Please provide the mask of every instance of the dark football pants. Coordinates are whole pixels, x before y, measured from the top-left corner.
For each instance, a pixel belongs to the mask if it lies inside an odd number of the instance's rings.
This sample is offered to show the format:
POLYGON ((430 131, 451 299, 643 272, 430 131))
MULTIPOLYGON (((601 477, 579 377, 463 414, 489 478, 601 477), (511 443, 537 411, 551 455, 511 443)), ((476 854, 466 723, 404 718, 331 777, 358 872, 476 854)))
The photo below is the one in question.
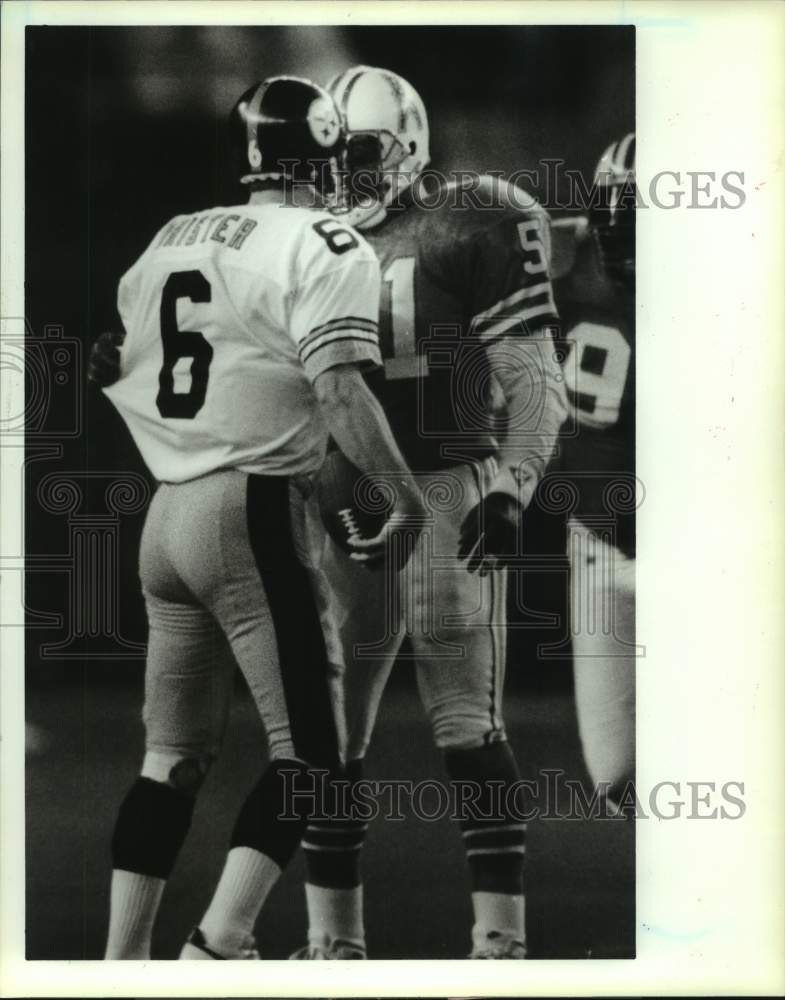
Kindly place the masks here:
POLYGON ((217 754, 222 744, 232 689, 233 660, 240 666, 263 722, 271 759, 298 758, 315 767, 337 768, 340 751, 329 691, 339 667, 330 664, 318 612, 325 599, 316 592, 317 580, 304 566, 307 554, 301 486, 284 477, 262 477, 227 469, 181 484, 161 484, 150 505, 140 547, 140 573, 150 622, 144 715, 148 751, 210 759, 217 754))

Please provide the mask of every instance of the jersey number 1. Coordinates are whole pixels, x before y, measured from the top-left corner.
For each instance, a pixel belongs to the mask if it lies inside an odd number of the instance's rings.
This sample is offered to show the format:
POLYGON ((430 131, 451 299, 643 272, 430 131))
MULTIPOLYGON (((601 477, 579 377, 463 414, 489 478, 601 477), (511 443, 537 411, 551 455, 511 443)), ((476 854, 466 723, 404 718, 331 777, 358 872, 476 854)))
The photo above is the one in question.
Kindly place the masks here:
POLYGON ((429 374, 424 356, 418 355, 415 331, 415 293, 414 289, 415 257, 395 258, 384 271, 381 315, 382 323, 382 341, 386 376, 387 380, 412 378, 429 374), (389 318, 389 329, 386 323, 389 318))
POLYGON ((159 390, 156 400, 156 405, 161 416, 165 418, 193 419, 205 403, 210 364, 213 356, 213 349, 200 331, 181 331, 177 325, 177 300, 185 297, 195 303, 209 303, 211 299, 211 285, 198 269, 170 274, 163 288, 160 309, 160 328, 163 345, 164 361, 159 374, 159 390), (190 369, 191 383, 188 393, 179 393, 174 390, 174 366, 182 358, 192 358, 190 369))

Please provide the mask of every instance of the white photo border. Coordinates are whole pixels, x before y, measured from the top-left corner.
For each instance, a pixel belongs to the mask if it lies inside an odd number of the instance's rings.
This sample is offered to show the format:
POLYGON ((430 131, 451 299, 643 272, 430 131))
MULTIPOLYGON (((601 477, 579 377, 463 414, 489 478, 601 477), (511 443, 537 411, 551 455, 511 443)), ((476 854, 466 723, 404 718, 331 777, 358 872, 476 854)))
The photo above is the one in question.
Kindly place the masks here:
MULTIPOLYGON (((637 353, 638 474, 648 488, 638 521, 638 636, 648 649, 638 673, 638 786, 643 796, 659 781, 743 781, 746 812, 736 821, 642 820, 637 827, 637 956, 636 960, 499 963, 424 961, 202 965, 198 970, 172 963, 29 962, 24 959, 24 634, 20 627, 0 631, 2 661, 0 994, 7 996, 474 996, 776 994, 785 990, 783 886, 785 882, 785 679, 784 466, 785 305, 781 288, 785 264, 785 6, 767 2, 521 2, 487 3, 135 2, 7 3, 2 7, 2 318, 24 316, 24 27, 29 24, 554 24, 636 24, 638 184, 644 188, 659 171, 744 171, 745 203, 737 210, 652 209, 638 213, 637 353)), ((19 552, 23 514, 12 490, 23 449, 4 446, 2 450, 2 553, 19 552)), ((2 611, 18 615, 21 573, 3 574, 2 611)), ((20 387, 4 377, 5 406, 20 387)))

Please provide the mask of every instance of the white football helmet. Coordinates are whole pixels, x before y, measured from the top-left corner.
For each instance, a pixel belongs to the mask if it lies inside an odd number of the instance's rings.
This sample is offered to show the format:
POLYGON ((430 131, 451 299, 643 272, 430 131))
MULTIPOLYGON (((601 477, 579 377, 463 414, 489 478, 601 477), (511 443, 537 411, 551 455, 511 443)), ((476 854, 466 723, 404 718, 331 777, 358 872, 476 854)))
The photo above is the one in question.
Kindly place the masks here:
POLYGON ((429 130, 425 105, 416 90, 400 76, 388 70, 361 65, 350 68, 332 79, 327 88, 339 110, 346 133, 345 172, 351 189, 353 176, 365 175, 336 211, 341 211, 351 224, 363 229, 378 224, 386 215, 386 206, 416 179, 429 162, 429 130))
POLYGON ((604 151, 596 167, 594 181, 598 185, 624 184, 630 182, 635 183, 635 156, 636 148, 635 133, 628 133, 621 140, 611 143, 604 151))
POLYGON ((629 133, 620 140, 611 144, 604 152, 595 170, 594 182, 596 195, 590 207, 590 222, 604 269, 609 278, 620 285, 630 288, 634 287, 635 271, 635 211, 637 197, 635 179, 636 138, 634 133, 629 133))

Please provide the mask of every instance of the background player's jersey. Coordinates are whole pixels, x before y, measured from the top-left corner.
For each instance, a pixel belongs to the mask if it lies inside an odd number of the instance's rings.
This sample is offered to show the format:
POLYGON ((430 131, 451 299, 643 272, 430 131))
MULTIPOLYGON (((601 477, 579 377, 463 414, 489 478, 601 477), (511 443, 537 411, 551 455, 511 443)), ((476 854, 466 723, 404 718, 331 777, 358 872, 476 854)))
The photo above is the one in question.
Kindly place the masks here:
POLYGON ((122 378, 106 391, 126 422, 155 479, 177 483, 226 466, 252 473, 285 475, 317 469, 323 460, 327 435, 310 383, 323 371, 342 362, 380 365, 377 331, 380 268, 368 243, 326 213, 277 205, 245 204, 176 217, 166 225, 120 282, 117 305, 127 333, 122 352, 122 378))
POLYGON ((491 377, 484 346, 499 336, 524 335, 556 320, 548 270, 549 224, 547 213, 525 193, 486 176, 467 185, 446 184, 430 194, 427 201, 409 189, 379 227, 363 232, 380 259, 382 278, 380 342, 385 363, 384 379, 373 382, 396 437, 409 464, 417 471, 435 470, 496 451, 494 407, 498 404, 499 387, 491 377))
MULTIPOLYGON (((616 544, 626 555, 634 554, 635 532, 634 508, 635 440, 635 380, 634 289, 623 293, 608 280, 600 269, 594 241, 588 238, 570 250, 568 269, 554 280, 554 292, 561 319, 560 332, 565 342, 564 370, 572 416, 559 443, 558 472, 568 474, 578 493, 577 516, 590 527, 613 526, 616 544)), ((555 240, 574 238, 567 228, 554 231, 555 240)))

